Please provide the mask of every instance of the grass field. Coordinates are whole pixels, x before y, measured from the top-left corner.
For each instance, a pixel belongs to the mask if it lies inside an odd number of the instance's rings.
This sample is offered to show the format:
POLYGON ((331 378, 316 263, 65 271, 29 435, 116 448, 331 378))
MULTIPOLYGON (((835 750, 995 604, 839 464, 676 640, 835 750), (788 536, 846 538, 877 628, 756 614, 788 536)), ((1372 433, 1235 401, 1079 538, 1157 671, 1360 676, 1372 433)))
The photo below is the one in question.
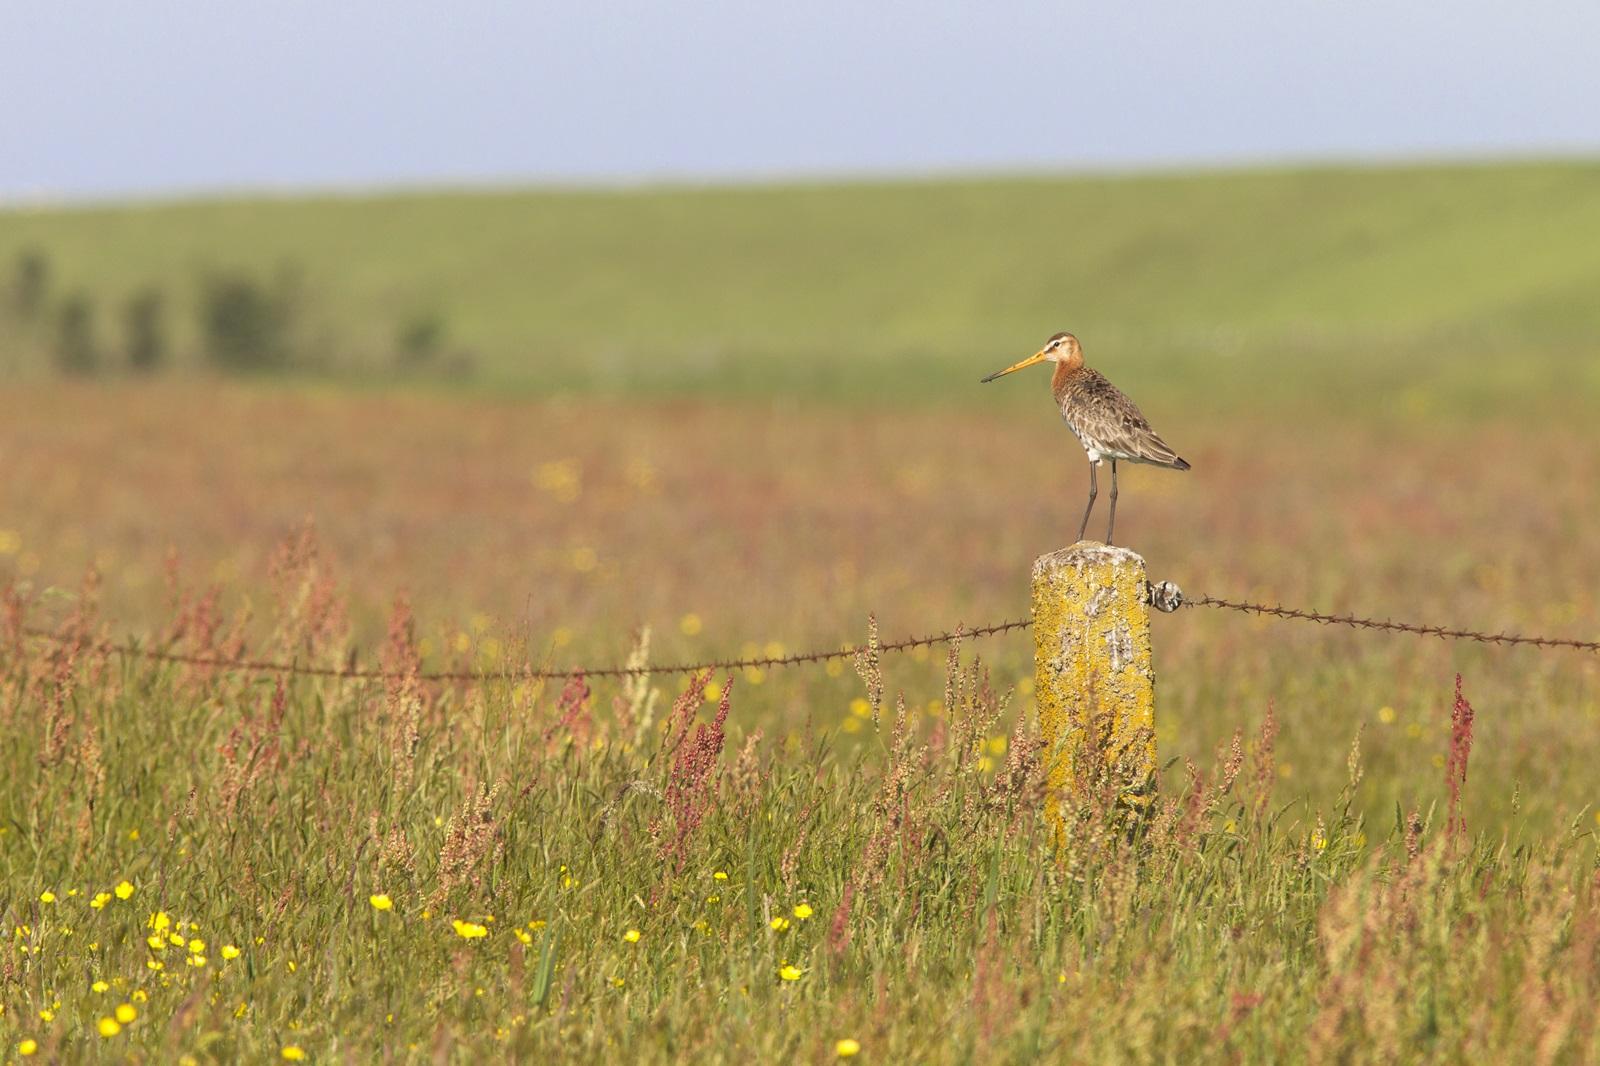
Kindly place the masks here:
POLYGON ((1137 468, 1124 476, 1117 538, 1189 592, 1593 639, 1600 631, 1600 439, 1592 429, 1600 256, 1583 236, 1600 210, 1600 168, 1566 165, 854 187, 248 203, 0 215, 0 262, 29 244, 105 301, 153 276, 179 290, 196 261, 304 264, 328 331, 373 361, 407 301, 437 307, 482 360, 474 386, 385 388, 370 375, 222 382, 181 363, 150 379, 54 380, 21 330, 0 402, 0 769, 0 904, 10 945, 0 968, 4 1054, 70 1061, 470 1061, 543 1057, 629 1061, 1592 1061, 1600 956, 1596 887, 1600 656, 1455 644, 1190 609, 1154 621, 1162 784, 1155 818, 1128 837, 1092 797, 1070 846, 1057 853, 1044 828, 1027 633, 887 659, 884 707, 846 664, 778 669, 570 688, 517 677, 518 663, 667 662, 862 642, 872 613, 886 637, 1024 616, 1029 563, 1075 534, 1086 474, 1036 375, 975 383, 1065 325, 1195 466, 1187 475, 1137 468), (306 663, 505 670, 494 684, 340 682, 149 664, 99 649, 126 636, 182 650, 231 649, 306 663), (1475 712, 1464 776, 1456 677, 1475 712), (17 625, 50 627, 59 643, 20 638, 17 625))
MULTIPOLYGON (((925 401, 965 395, 975 370, 1067 327, 1141 395, 1237 397, 1293 402, 1308 395, 1404 415, 1386 396, 1426 395, 1454 409, 1561 393, 1593 403, 1600 387, 1587 347, 1599 329, 1600 163, 1488 166, 624 192, 449 194, 16 211, 0 216, 0 265, 32 246, 50 254, 57 288, 98 297, 106 313, 141 284, 161 284, 177 313, 191 305, 200 271, 239 268, 267 277, 289 263, 302 275, 309 335, 339 367, 384 368, 391 360, 396 325, 417 314, 438 314, 451 341, 477 353, 483 385, 496 389, 792 395, 883 402, 886 393, 925 401), (1352 388, 1352 378, 1387 390, 1352 388)), ((193 358, 192 316, 175 314, 181 348, 193 358)))

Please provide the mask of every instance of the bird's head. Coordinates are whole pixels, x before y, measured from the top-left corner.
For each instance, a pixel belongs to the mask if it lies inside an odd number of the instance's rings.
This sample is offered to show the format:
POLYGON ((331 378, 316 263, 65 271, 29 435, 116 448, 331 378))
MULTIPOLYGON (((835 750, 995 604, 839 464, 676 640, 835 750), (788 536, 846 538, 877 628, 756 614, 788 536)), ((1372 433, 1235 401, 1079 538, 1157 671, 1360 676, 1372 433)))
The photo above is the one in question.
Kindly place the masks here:
POLYGON ((1031 356, 1015 364, 981 379, 985 383, 1038 363, 1046 361, 1081 367, 1083 359, 1081 347, 1076 337, 1069 332, 1059 332, 1052 336, 1040 350, 1031 356))

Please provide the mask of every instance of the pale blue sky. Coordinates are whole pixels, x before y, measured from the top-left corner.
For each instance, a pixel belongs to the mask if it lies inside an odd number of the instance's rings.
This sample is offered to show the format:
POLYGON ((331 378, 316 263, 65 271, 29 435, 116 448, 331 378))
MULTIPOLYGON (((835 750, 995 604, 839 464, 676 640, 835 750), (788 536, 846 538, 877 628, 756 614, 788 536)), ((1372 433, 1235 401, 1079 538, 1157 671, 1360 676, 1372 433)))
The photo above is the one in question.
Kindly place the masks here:
POLYGON ((242 189, 524 182, 636 181, 972 170, 1128 168, 1280 161, 1600 153, 1600 3, 1593 1, 1220 0, 1162 3, 893 2, 855 0, 648 2, 617 0, 524 3, 298 0, 271 3, 84 0, 5 0, 0 19, 0 198, 102 197, 242 189))

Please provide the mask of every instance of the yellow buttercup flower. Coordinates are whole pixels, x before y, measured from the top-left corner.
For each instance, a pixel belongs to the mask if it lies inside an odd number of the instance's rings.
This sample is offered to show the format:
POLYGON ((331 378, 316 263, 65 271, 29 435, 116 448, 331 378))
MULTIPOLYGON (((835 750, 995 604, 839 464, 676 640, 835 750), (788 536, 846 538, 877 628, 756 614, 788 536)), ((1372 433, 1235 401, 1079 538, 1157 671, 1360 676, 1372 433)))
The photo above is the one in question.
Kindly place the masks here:
POLYGON ((533 936, 521 928, 513 930, 514 934, 519 941, 525 945, 530 945, 533 941, 533 936))
POLYGON ((94 909, 99 910, 105 907, 112 897, 109 893, 101 892, 95 895, 90 902, 90 906, 94 909))
POLYGON ((836 1042, 835 1051, 837 1057, 848 1058, 858 1054, 861 1049, 861 1045, 857 1040, 850 1038, 844 1038, 836 1042))
POLYGON ((227 944, 220 949, 220 953, 224 960, 232 960, 238 958, 241 953, 238 947, 231 944, 227 944))
POLYGON ((120 900, 125 901, 131 898, 134 893, 135 889, 134 885, 127 880, 123 880, 113 888, 114 895, 120 900))
POLYGON ((623 935, 623 939, 630 943, 637 943, 641 938, 641 932, 637 929, 629 928, 623 935))
POLYGON ((306 1057, 306 1053, 299 1045, 287 1045, 281 1049, 280 1055, 284 1060, 291 1061, 303 1061, 306 1057))
POLYGON ((807 903, 803 902, 795 907, 793 910, 794 917, 802 921, 807 920, 813 916, 814 912, 813 908, 807 903))
POLYGON ((117 1021, 121 1024, 126 1025, 132 1023, 137 1017, 138 1011, 129 1003, 123 1003, 116 1008, 114 1013, 117 1021))
POLYGON ((781 916, 772 918, 769 924, 771 929, 778 932, 786 931, 790 927, 790 923, 788 919, 781 916))
POLYGON ((158 932, 166 930, 171 924, 170 918, 165 911, 157 911, 151 915, 147 922, 147 926, 158 932))
POLYGON ((386 894, 379 893, 369 896, 369 902, 373 909, 380 911, 388 911, 392 909, 393 905, 392 899, 386 894))
POLYGON ((91 985, 91 991, 98 993, 105 993, 109 988, 108 983, 103 980, 96 980, 91 985))
POLYGON ((52 891, 46 890, 39 895, 39 902, 46 904, 54 904, 57 900, 56 896, 52 891))
POLYGON ((119 1034, 122 1028, 121 1024, 111 1017, 107 1016, 100 1019, 97 1026, 99 1034, 105 1038, 110 1038, 119 1034))
POLYGON ((188 940, 187 949, 193 954, 199 955, 204 953, 206 946, 204 941, 198 938, 188 940))
POLYGON ((452 925, 457 935, 464 939, 473 939, 485 937, 487 933, 486 927, 480 924, 454 919, 452 925))
POLYGON ((19 1042, 17 1050, 20 1056, 25 1057, 34 1055, 39 1048, 36 1040, 29 1038, 25 1038, 19 1042))
POLYGON ((803 971, 791 964, 786 964, 779 969, 779 976, 783 981, 792 982, 797 981, 803 976, 803 971))

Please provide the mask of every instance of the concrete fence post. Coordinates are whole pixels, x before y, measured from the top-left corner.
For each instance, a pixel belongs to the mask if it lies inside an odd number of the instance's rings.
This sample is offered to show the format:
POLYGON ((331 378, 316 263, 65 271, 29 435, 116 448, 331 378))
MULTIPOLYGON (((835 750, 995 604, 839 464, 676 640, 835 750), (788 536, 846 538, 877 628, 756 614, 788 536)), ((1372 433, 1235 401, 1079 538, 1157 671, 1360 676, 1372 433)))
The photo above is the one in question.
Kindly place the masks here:
POLYGON ((1032 612, 1036 649, 1036 695, 1043 738, 1050 758, 1047 815, 1060 843, 1069 826, 1068 812, 1097 793, 1115 795, 1119 805, 1142 813, 1153 800, 1157 762, 1154 722, 1154 680, 1150 633, 1151 596, 1144 559, 1130 550, 1086 541, 1037 558, 1032 569, 1032 612))

